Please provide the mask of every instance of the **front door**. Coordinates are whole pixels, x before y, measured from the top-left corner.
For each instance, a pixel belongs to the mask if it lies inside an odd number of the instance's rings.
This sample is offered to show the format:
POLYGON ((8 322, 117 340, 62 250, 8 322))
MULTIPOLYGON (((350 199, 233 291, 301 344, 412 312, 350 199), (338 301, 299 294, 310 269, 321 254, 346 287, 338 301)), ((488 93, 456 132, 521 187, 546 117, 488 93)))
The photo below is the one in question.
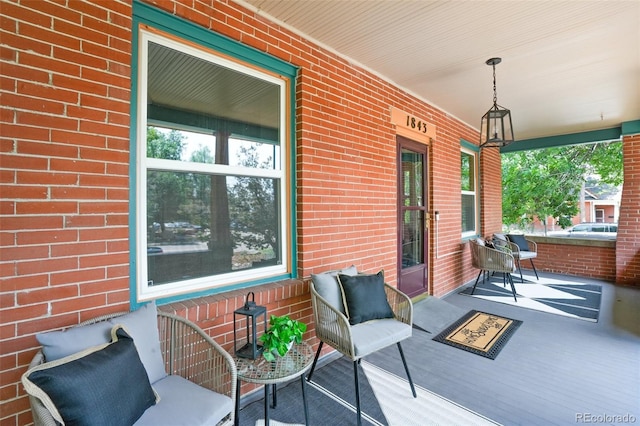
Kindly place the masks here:
POLYGON ((412 298, 428 291, 428 245, 429 237, 428 233, 427 160, 428 150, 426 145, 410 140, 401 136, 397 136, 398 168, 398 261, 399 268, 398 279, 398 288, 412 298))

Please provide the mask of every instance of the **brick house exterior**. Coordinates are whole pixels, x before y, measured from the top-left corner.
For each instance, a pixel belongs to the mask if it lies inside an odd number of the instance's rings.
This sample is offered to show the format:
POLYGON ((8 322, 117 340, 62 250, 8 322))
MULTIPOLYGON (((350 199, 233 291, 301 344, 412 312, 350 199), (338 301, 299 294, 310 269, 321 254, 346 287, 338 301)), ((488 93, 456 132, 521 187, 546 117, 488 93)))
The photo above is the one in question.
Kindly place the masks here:
MULTIPOLYGON (((35 333, 64 328, 100 314, 130 310, 130 137, 132 90, 132 4, 128 1, 57 2, 44 1, 2 1, 0 145, 0 424, 19 425, 31 423, 29 404, 19 379, 38 348, 35 333)), ((371 73, 230 1, 161 0, 144 2, 296 66, 300 70, 296 84, 296 189, 297 269, 291 279, 255 286, 256 301, 274 314, 288 313, 312 323, 308 283, 310 274, 355 264, 362 272, 384 269, 387 281, 393 284, 397 281, 396 170, 396 129, 389 119, 391 106, 427 120, 437 126, 437 136, 429 144, 429 209, 441 211, 438 232, 438 254, 430 250, 429 292, 440 297, 476 277, 465 242, 461 240, 460 141, 478 141, 476 130, 371 73)), ((625 174, 618 244, 615 254, 617 282, 637 286, 640 273, 640 244, 637 239, 640 198, 640 136, 624 138, 625 174)), ((229 350, 233 342, 233 310, 242 304, 245 291, 233 290, 161 306, 195 321, 229 350)), ((485 150, 480 157, 481 177, 480 233, 485 236, 501 229, 501 194, 500 155, 496 150, 485 150)), ((314 343, 311 323, 307 337, 314 343)), ((431 233, 430 247, 434 247, 436 237, 431 233)))

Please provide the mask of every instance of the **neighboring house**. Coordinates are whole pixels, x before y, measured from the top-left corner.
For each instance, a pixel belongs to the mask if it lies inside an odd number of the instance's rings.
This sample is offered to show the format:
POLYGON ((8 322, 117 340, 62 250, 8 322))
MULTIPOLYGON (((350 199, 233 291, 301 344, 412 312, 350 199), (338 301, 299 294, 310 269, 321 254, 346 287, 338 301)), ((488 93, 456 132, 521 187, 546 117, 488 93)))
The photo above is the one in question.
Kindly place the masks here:
MULTIPOLYGON (((577 215, 573 217, 571 222, 574 225, 585 222, 590 222, 617 223, 619 216, 621 197, 621 189, 614 191, 602 191, 600 187, 594 187, 593 192, 585 189, 585 194, 583 207, 577 215)), ((562 229, 555 219, 550 216, 547 220, 546 232, 561 231, 562 229)), ((545 233, 544 225, 539 220, 535 220, 532 225, 531 233, 545 233)))

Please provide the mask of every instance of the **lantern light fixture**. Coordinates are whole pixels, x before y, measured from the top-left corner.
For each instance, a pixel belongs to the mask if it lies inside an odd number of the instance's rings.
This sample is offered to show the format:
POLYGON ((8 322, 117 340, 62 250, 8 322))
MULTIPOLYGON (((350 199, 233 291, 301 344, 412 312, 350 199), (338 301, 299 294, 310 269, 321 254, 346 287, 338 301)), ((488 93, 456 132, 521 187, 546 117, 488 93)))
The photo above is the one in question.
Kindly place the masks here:
POLYGON ((265 332, 267 328, 266 311, 266 307, 256 305, 255 300, 255 293, 249 292, 246 296, 244 306, 234 311, 234 352, 237 357, 255 359, 261 354, 263 349, 262 345, 258 345, 258 325, 262 320, 263 324, 262 332, 265 332), (245 319, 245 336, 237 336, 237 329, 242 326, 241 321, 245 319), (239 347, 243 343, 245 344, 239 347))
POLYGON ((500 57, 487 59, 486 64, 493 67, 493 106, 486 112, 482 118, 480 137, 480 148, 496 147, 500 148, 508 145, 514 141, 512 122, 510 110, 500 106, 497 103, 496 76, 495 66, 502 62, 500 57))

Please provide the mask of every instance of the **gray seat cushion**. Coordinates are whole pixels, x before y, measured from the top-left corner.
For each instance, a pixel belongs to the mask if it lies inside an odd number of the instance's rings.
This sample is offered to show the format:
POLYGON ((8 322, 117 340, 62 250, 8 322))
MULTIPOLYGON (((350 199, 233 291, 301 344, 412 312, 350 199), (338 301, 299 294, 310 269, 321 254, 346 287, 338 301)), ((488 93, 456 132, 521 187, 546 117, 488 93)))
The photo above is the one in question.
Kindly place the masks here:
POLYGON ((160 402, 146 410, 134 425, 177 426, 216 425, 221 419, 234 410, 233 402, 229 397, 214 392, 197 385, 179 376, 171 375, 153 383, 153 387, 160 397, 160 402))
POLYGON ((526 251, 520 251, 518 256, 521 260, 528 259, 532 259, 537 257, 537 253, 536 252, 526 251))
POLYGON ((352 337, 354 345, 356 358, 360 358, 395 343, 412 336, 412 327, 395 319, 377 319, 357 324, 351 327, 352 337))

